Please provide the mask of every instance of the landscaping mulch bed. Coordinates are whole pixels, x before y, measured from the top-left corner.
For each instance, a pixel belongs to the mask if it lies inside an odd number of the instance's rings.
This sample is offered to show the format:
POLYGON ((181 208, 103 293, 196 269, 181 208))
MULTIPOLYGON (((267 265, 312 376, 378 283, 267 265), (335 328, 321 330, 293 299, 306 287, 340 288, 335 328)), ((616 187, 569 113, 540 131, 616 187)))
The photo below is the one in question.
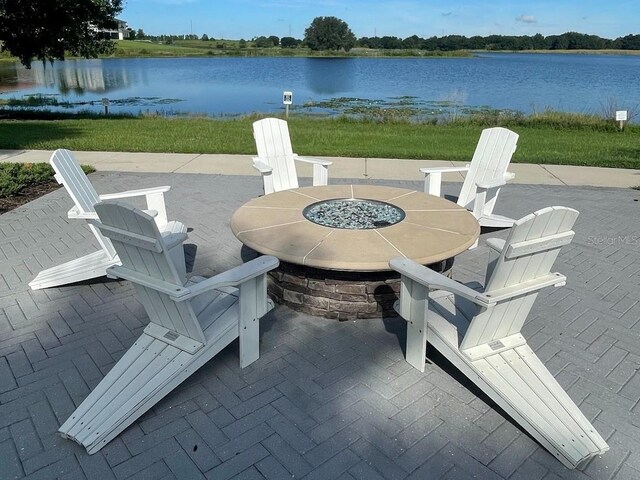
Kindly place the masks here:
POLYGON ((52 181, 37 184, 29 185, 23 188, 21 191, 16 194, 0 198, 0 215, 38 198, 61 187, 55 180, 50 180, 52 181))

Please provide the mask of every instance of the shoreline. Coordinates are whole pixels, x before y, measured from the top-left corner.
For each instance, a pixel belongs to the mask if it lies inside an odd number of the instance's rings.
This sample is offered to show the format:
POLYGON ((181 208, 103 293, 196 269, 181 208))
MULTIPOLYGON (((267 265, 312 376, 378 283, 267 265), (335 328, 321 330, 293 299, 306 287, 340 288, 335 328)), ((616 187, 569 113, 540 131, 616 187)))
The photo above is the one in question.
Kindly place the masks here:
MULTIPOLYGON (((597 50, 578 49, 574 50, 457 50, 450 51, 397 49, 392 50, 355 48, 348 52, 342 52, 322 51, 318 52, 304 51, 296 51, 292 49, 284 49, 280 47, 239 49, 235 48, 217 50, 200 47, 161 44, 133 41, 126 41, 132 44, 136 44, 141 47, 137 50, 130 46, 126 49, 116 47, 116 53, 109 55, 99 55, 97 59, 192 58, 322 58, 331 59, 360 58, 383 59, 457 59, 461 58, 472 59, 482 55, 492 54, 567 55, 612 55, 635 56, 640 55, 640 50, 605 49, 597 50), (144 47, 154 46, 149 50, 144 47)), ((20 61, 15 57, 0 56, 0 63, 15 63, 20 61)), ((82 60, 86 57, 67 56, 64 60, 82 60)))

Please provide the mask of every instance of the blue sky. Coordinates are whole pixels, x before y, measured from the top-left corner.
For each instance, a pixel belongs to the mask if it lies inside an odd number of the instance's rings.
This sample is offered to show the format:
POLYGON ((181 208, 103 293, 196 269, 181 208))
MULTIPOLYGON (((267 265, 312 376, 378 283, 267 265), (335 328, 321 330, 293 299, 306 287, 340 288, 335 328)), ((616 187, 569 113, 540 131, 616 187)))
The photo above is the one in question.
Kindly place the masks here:
POLYGON ((120 17, 136 30, 141 28, 148 34, 206 34, 213 38, 246 39, 262 35, 292 36, 302 39, 305 29, 316 16, 336 16, 347 22, 356 36, 392 35, 403 38, 415 34, 423 37, 459 34, 467 36, 497 34, 511 35, 554 34, 575 31, 613 38, 639 32, 640 4, 639 0, 548 0, 530 1, 508 0, 421 0, 351 0, 125 0, 125 5, 120 17))

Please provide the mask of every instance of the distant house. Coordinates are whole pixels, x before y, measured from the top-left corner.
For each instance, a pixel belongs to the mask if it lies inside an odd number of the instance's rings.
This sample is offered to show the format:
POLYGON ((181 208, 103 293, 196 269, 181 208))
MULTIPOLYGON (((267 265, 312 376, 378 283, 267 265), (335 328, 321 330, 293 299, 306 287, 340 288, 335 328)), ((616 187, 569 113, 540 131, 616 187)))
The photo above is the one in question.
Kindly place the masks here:
POLYGON ((101 33, 105 38, 113 40, 121 40, 129 38, 129 30, 126 22, 119 19, 115 19, 117 26, 115 29, 98 29, 97 31, 101 33))

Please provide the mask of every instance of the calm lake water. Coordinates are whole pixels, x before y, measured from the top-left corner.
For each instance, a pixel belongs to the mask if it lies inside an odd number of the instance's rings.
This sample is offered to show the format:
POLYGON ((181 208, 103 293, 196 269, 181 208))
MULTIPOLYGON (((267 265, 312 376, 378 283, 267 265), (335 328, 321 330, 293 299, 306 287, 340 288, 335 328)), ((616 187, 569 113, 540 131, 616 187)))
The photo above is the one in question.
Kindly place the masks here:
MULTIPOLYGON (((564 111, 602 113, 605 106, 614 98, 618 107, 632 109, 640 103, 640 56, 536 54, 482 54, 475 58, 416 59, 406 58, 357 58, 335 59, 307 58, 192 58, 72 60, 44 66, 37 61, 29 71, 17 64, 0 63, 0 99, 24 98, 30 95, 50 95, 59 102, 72 102, 71 110, 102 111, 101 97, 110 98, 112 112, 200 113, 213 116, 242 114, 250 112, 276 112, 282 110, 282 91, 289 90, 294 92, 294 108, 300 108, 308 102, 321 102, 343 97, 365 99, 361 104, 375 103, 418 106, 426 110, 437 110, 444 101, 466 106, 516 110, 528 113, 549 107, 564 111)), ((304 108, 305 111, 336 112, 335 104, 345 103, 332 101, 323 108, 304 108)))

